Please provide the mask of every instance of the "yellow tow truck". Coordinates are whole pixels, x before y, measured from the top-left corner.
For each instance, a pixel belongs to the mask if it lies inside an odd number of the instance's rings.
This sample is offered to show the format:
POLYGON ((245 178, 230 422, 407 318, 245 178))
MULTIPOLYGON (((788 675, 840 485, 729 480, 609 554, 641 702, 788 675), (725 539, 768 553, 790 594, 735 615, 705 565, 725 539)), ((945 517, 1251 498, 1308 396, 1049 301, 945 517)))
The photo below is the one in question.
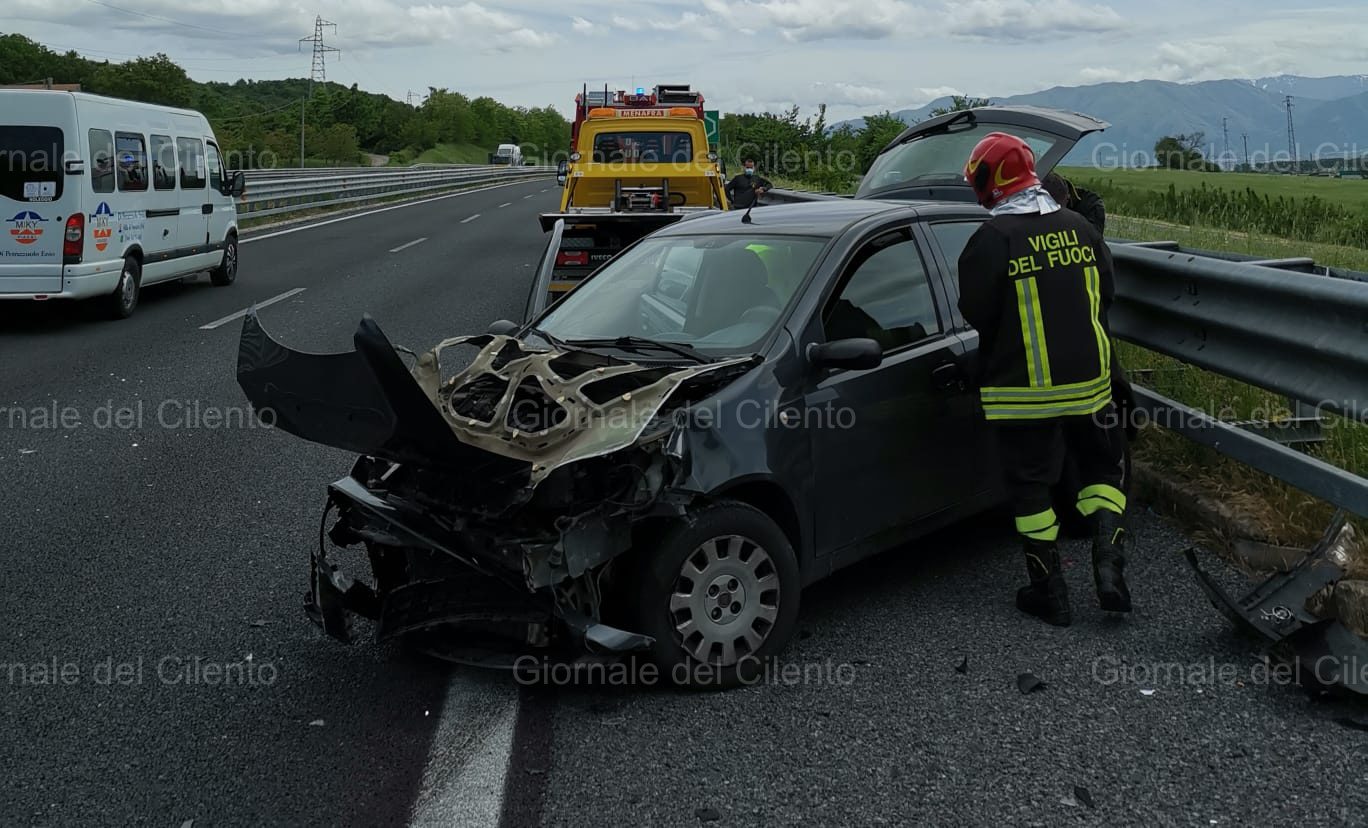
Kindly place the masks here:
POLYGON ((630 244, 661 227, 693 213, 728 209, 723 169, 716 152, 708 143, 701 95, 684 86, 658 86, 649 93, 639 88, 635 94, 586 92, 577 97, 572 152, 557 172, 563 189, 559 211, 540 215, 542 230, 552 234, 526 309, 529 318, 573 288, 579 281, 630 244))

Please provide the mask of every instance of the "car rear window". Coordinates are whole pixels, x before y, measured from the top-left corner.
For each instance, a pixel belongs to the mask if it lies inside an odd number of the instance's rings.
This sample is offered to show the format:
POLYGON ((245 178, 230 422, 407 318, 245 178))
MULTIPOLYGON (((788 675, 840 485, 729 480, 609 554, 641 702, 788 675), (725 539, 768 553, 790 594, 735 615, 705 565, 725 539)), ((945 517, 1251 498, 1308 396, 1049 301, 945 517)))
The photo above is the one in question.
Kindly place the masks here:
POLYGON ((18 126, 0 125, 0 196, 14 201, 38 203, 54 201, 61 197, 63 190, 62 168, 64 148, 63 134, 60 128, 36 126, 18 126))

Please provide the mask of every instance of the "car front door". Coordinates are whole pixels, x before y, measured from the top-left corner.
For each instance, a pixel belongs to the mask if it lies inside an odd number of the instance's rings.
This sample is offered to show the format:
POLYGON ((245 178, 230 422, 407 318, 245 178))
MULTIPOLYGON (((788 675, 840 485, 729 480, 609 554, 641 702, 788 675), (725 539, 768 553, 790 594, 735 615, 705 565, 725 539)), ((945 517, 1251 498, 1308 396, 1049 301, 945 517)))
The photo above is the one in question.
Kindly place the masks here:
POLYGON ((975 397, 964 380, 964 343, 945 317, 943 287, 933 275, 934 260, 924 253, 910 225, 881 233, 857 248, 842 268, 835 289, 821 310, 820 338, 827 342, 853 338, 873 338, 884 350, 883 364, 871 370, 817 370, 805 397, 806 426, 811 436, 817 510, 814 523, 818 550, 838 551, 871 540, 876 547, 896 541, 916 521, 968 500, 974 492, 975 471, 967 461, 975 436, 975 397))

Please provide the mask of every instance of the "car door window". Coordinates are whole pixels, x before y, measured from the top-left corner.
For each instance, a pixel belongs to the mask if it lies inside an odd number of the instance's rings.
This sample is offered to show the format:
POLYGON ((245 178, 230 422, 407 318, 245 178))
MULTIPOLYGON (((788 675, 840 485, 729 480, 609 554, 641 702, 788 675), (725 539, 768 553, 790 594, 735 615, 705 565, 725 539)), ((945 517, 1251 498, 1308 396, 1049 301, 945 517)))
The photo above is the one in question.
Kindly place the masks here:
POLYGON ((970 237, 982 226, 982 222, 977 220, 931 223, 928 227, 939 245, 947 263, 949 276, 954 283, 958 284, 958 260, 970 237))
POLYGON ((183 190, 204 189, 206 185, 203 143, 198 139, 176 138, 180 164, 180 185, 183 190))
POLYGON ((642 298, 642 311, 643 329, 648 335, 669 332, 679 332, 683 330, 687 314, 690 292, 693 287, 705 251, 691 246, 674 246, 663 251, 655 281, 642 298))
POLYGON ((915 242, 908 231, 900 230, 882 236, 865 245, 856 255, 847 269, 843 284, 823 314, 824 333, 829 341, 850 338, 873 338, 887 351, 910 345, 938 334, 941 330, 925 264, 915 242))
POLYGON ((221 191, 223 183, 222 167, 218 147, 210 141, 206 146, 206 162, 209 178, 209 186, 215 191, 221 191))

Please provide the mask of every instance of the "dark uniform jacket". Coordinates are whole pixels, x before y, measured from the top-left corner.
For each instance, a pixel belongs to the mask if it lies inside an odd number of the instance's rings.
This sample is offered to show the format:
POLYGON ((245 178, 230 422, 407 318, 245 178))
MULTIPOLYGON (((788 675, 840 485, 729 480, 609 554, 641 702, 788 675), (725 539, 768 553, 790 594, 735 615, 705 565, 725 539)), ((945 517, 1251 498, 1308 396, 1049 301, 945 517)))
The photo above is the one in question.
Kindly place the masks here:
POLYGON ((748 176, 743 173, 737 175, 725 185, 725 192, 731 206, 735 209, 743 209, 751 207, 755 202, 757 198, 755 191, 757 187, 769 189, 771 185, 769 181, 757 175, 748 176))
POLYGON ((1105 242, 1088 221, 1069 209, 1046 214, 1003 214, 986 221, 969 240, 959 260, 960 308, 964 317, 980 334, 978 377, 984 411, 988 420, 1027 420, 1096 413, 1112 402, 1112 358, 1107 313, 1114 295, 1112 259, 1105 242))

